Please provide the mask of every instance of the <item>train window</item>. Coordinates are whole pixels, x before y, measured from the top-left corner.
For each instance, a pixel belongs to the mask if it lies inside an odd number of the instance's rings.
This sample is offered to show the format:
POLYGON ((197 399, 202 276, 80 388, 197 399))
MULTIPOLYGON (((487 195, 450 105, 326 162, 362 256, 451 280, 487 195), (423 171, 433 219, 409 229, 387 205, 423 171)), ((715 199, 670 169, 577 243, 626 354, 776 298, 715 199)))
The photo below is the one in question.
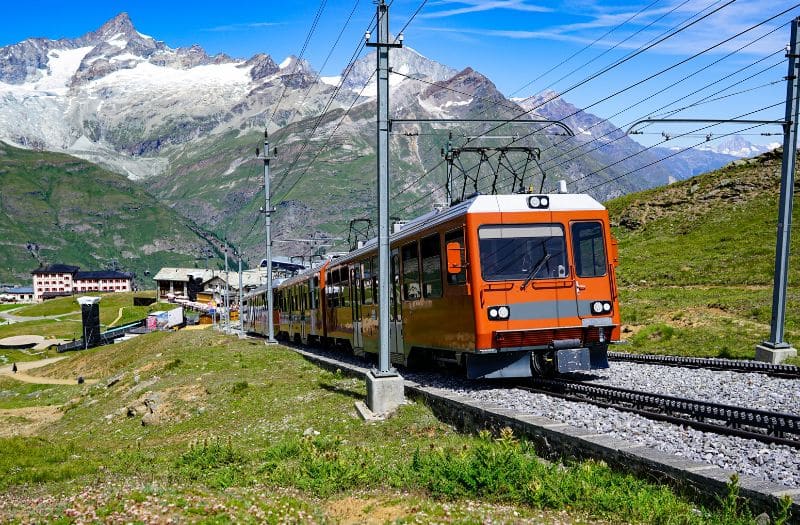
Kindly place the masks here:
POLYGON ((422 278, 423 284, 422 289, 424 298, 436 298, 442 296, 441 256, 440 236, 436 234, 429 237, 422 239, 420 243, 420 248, 422 268, 422 278))
POLYGON ((478 232, 482 277, 487 281, 521 280, 563 278, 567 276, 567 268, 565 244, 563 227, 558 224, 519 224, 517 225, 488 225, 480 227, 478 232))
POLYGON ((331 288, 332 300, 332 306, 336 307, 340 306, 340 273, 339 269, 335 269, 331 272, 332 274, 332 284, 331 288))
POLYGON ((375 304, 379 304, 379 262, 376 256, 371 258, 372 274, 372 284, 373 288, 374 300, 375 304))
POLYGON ((606 275, 606 257, 602 224, 598 222, 576 222, 571 225, 573 250, 575 262, 575 271, 579 277, 597 277, 606 275))
POLYGON ((347 267, 342 267, 340 273, 340 306, 346 307, 350 307, 350 290, 349 275, 349 271, 347 267))
MULTIPOLYGON (((453 242, 458 243, 463 252, 465 245, 463 229, 458 229, 445 234, 445 247, 448 244, 453 242)), ((447 281, 449 285, 462 285, 466 283, 466 267, 463 267, 459 273, 455 274, 447 273, 447 281)), ((466 260, 466 256, 461 258, 466 260)))
POLYGON ((372 277, 372 273, 371 260, 365 260, 363 263, 364 272, 363 270, 362 288, 363 304, 373 304, 372 277))
POLYGON ((411 301, 419 299, 421 295, 420 275, 418 257, 418 250, 417 243, 415 242, 402 247, 401 251, 403 283, 403 300, 411 301))

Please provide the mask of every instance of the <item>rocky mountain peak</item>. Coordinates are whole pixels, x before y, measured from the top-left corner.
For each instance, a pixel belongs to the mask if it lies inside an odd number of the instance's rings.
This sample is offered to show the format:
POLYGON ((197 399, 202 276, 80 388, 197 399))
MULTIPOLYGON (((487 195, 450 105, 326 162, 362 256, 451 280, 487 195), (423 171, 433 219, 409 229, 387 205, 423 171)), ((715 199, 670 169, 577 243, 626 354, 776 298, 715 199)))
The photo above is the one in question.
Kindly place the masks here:
POLYGON ((129 16, 126 12, 122 12, 102 25, 98 30, 89 34, 94 36, 97 39, 105 39, 120 34, 127 36, 132 36, 137 33, 129 16))
POLYGON ((257 81, 277 73, 280 69, 279 67, 269 55, 263 53, 259 53, 250 58, 242 67, 251 67, 250 74, 252 80, 257 81))

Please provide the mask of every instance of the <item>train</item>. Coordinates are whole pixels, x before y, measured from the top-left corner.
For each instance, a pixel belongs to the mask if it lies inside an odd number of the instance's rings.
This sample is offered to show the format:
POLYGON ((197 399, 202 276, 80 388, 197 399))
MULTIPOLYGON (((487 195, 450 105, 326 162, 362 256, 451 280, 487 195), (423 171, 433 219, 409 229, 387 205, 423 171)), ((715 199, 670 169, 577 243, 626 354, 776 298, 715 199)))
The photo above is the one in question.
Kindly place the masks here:
MULTIPOLYGON (((608 368, 608 345, 620 339, 619 300, 615 274, 618 263, 617 240, 612 236, 607 208, 588 195, 562 192, 543 194, 477 195, 445 209, 436 210, 396 228, 390 236, 390 361, 408 367, 439 365, 462 367, 471 379, 542 377, 608 368)), ((378 244, 375 238, 356 249, 289 278, 272 287, 275 337, 302 344, 338 348, 364 357, 378 354, 378 244)), ((243 323, 248 333, 267 334, 266 288, 248 293, 243 304, 243 323)))

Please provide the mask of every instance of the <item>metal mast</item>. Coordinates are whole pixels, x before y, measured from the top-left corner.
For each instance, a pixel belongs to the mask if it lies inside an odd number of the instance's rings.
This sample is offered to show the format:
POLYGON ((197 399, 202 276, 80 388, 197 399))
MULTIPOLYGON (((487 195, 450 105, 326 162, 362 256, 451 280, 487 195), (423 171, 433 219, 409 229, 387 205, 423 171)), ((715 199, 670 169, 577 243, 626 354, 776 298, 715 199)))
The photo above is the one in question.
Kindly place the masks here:
POLYGON ((264 148, 263 152, 264 172, 265 207, 263 211, 265 215, 265 244, 267 271, 267 288, 265 292, 268 314, 268 334, 267 343, 276 343, 274 332, 273 305, 273 296, 272 283, 273 279, 272 268, 272 254, 271 249, 272 245, 271 232, 271 216, 272 210, 270 198, 270 160, 274 159, 269 150, 268 132, 265 128, 264 135, 264 148))
POLYGON ((800 42, 798 42, 798 29, 800 18, 795 18, 791 23, 791 40, 787 48, 788 68, 786 106, 779 206, 779 215, 778 219, 770 339, 756 346, 756 359, 775 363, 798 354, 784 338, 785 314, 787 297, 788 274, 795 166, 797 152, 798 102, 798 58, 800 58, 800 42))
POLYGON ((390 129, 389 112, 389 48, 402 48, 402 35, 398 35, 398 43, 389 43, 389 7, 384 0, 377 0, 377 43, 369 43, 370 34, 366 33, 367 46, 376 48, 377 54, 377 159, 378 181, 378 248, 379 270, 378 274, 379 338, 379 350, 378 369, 373 369, 367 377, 368 405, 373 412, 385 413, 395 409, 402 402, 404 393, 402 378, 391 366, 389 357, 391 328, 390 321, 390 302, 389 297, 391 286, 389 233, 389 133, 390 129))

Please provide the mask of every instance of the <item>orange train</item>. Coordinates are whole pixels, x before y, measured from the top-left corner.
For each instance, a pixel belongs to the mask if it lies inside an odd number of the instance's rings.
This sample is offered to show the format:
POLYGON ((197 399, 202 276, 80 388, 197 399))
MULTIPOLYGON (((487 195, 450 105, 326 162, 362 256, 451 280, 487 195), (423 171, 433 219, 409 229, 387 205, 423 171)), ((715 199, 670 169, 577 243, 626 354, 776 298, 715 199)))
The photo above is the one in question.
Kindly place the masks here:
MULTIPOLYGON (((620 319, 615 270, 618 263, 617 243, 611 234, 607 209, 589 195, 560 193, 545 195, 479 195, 443 211, 432 212, 409 223, 391 235, 390 357, 392 364, 411 365, 437 362, 462 365, 470 378, 483 378, 543 376, 608 367, 607 354, 608 344, 619 339, 620 319)), ((300 343, 334 346, 362 355, 378 353, 378 276, 377 243, 375 239, 360 248, 289 279, 274 288, 275 335, 300 343)), ((266 315, 263 290, 248 295, 245 307, 245 328, 251 332, 266 334, 266 315)))

